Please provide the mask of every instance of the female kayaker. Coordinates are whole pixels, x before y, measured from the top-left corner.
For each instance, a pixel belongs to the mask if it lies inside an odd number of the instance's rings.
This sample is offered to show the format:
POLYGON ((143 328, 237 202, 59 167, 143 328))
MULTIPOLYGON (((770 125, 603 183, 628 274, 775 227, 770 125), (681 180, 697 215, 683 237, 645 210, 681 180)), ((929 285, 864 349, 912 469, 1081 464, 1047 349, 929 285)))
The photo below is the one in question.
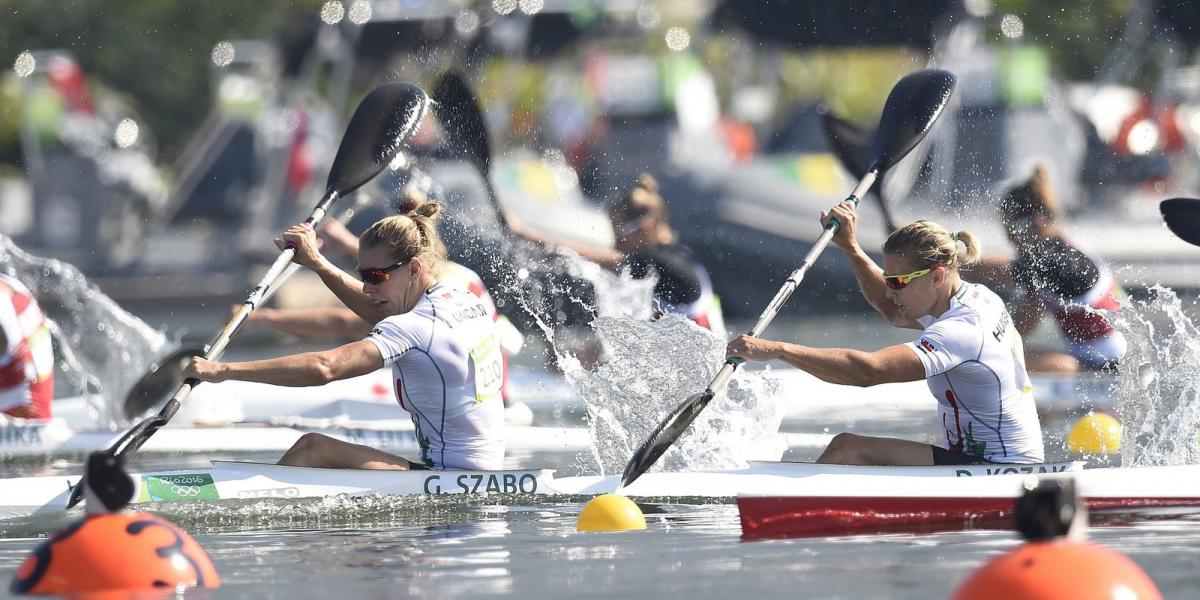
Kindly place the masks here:
POLYGON ((538 243, 568 247, 583 257, 613 271, 629 268, 634 278, 641 279, 653 272, 659 277, 654 289, 655 314, 671 313, 688 317, 701 326, 720 333, 724 331, 723 319, 718 299, 714 295, 707 270, 693 255, 691 249, 680 243, 667 218, 665 202, 658 192, 658 184, 649 174, 642 174, 637 181, 608 211, 615 239, 614 247, 604 247, 553 238, 525 227, 511 214, 505 215, 512 232, 538 243))
POLYGON ((1022 293, 1011 306, 1016 328, 1024 336, 1034 331, 1046 315, 1053 315, 1066 342, 1066 352, 1026 349, 1026 364, 1031 371, 1072 374, 1081 368, 1098 369, 1117 366, 1128 345, 1123 335, 1111 324, 1110 315, 1120 310, 1124 293, 1113 273, 1103 261, 1086 253, 1070 240, 1060 225, 1058 205, 1045 168, 1039 165, 1029 179, 1008 189, 1002 197, 1000 211, 1007 236, 1017 251, 1016 259, 988 258, 971 278, 993 284, 1016 284, 1022 293))
POLYGON ((968 231, 950 233, 942 226, 923 219, 891 233, 883 247, 884 269, 879 268, 856 241, 856 216, 851 204, 843 203, 821 216, 822 225, 835 217, 841 225, 833 240, 848 258, 865 298, 894 326, 923 330, 914 341, 871 352, 847 349, 814 348, 742 335, 728 345, 727 354, 749 360, 782 360, 828 382, 866 387, 884 383, 925 380, 938 402, 944 444, 934 445, 908 440, 843 433, 836 436, 817 460, 823 463, 867 465, 914 465, 994 463, 1035 463, 1044 461, 1042 433, 1024 360, 1022 341, 1002 300, 985 286, 962 281, 958 270, 977 261, 981 251, 976 237, 968 231))
POLYGON ((305 434, 278 462, 286 465, 335 468, 396 469, 418 468, 492 470, 502 468, 504 449, 504 415, 500 392, 503 372, 495 322, 479 297, 437 279, 446 250, 433 224, 441 206, 429 202, 410 214, 388 217, 372 225, 360 238, 357 269, 361 283, 329 262, 319 251, 314 232, 298 225, 287 230, 280 241, 296 247, 295 262, 314 270, 339 299, 362 318, 376 324, 364 339, 329 350, 253 362, 221 363, 194 358, 185 375, 207 381, 242 380, 289 386, 313 386, 365 374, 387 365, 392 366, 397 400, 412 415, 421 456, 416 461, 313 433, 305 434))

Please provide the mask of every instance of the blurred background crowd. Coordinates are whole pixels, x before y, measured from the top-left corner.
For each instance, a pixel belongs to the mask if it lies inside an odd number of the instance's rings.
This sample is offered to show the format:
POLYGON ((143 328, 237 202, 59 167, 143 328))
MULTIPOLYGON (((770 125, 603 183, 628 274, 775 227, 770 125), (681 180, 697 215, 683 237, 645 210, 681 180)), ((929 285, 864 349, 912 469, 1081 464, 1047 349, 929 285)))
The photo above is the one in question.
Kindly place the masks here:
MULTIPOLYGON (((1117 268, 1132 293, 1155 281, 1185 289, 1198 256, 1161 232, 1154 208, 1163 197, 1196 195, 1200 182, 1200 7, 1186 0, 912 0, 907 2, 740 0, 293 0, 268 3, 74 0, 68 3, 1 0, 5 20, 0 39, 11 65, 0 80, 0 232, 31 253, 70 261, 122 303, 164 299, 234 300, 274 254, 271 236, 301 218, 318 196, 347 115, 364 91, 386 80, 406 80, 431 88, 442 72, 461 71, 482 102, 495 158, 490 176, 506 209, 531 225, 569 239, 611 245, 604 209, 645 171, 658 180, 674 229, 708 267, 728 316, 754 315, 818 233, 817 212, 844 198, 854 180, 832 153, 824 128, 833 117, 869 133, 893 83, 905 73, 928 66, 952 70, 960 78, 955 99, 925 144, 888 174, 880 189, 904 221, 927 216, 980 230, 987 249, 1009 254, 996 209, 1003 189, 1043 165, 1074 234, 1117 268)), ((826 284, 797 295, 813 306, 859 301, 847 268, 829 255, 821 263, 826 284)), ((357 228, 387 212, 387 200, 415 178, 410 172, 359 192, 379 197, 361 205, 357 228)), ((447 167, 425 185, 434 196, 481 183, 447 167)), ((863 246, 877 250, 886 232, 864 208, 863 246)), ((433 145, 413 153, 427 166, 459 158, 433 145)))

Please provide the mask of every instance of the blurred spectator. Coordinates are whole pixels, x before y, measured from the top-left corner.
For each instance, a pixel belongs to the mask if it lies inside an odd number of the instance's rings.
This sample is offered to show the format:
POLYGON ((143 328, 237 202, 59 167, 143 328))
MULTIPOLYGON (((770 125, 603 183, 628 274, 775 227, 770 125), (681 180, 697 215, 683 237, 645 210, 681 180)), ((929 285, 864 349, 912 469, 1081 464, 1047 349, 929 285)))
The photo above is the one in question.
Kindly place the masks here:
POLYGON ((0 412, 13 417, 32 419, 50 419, 54 391, 54 358, 50 334, 44 315, 30 291, 14 277, 0 274, 0 412))
POLYGON ((665 313, 682 315, 719 334, 724 335, 724 325, 719 300, 713 292, 707 269, 694 258, 692 250, 679 242, 676 233, 669 224, 664 201, 658 192, 658 184, 649 174, 643 174, 621 199, 610 207, 609 214, 616 242, 614 247, 600 247, 572 241, 560 240, 526 228, 510 213, 505 215, 512 232, 541 244, 563 246, 608 269, 616 272, 628 266, 634 278, 641 279, 653 272, 659 277, 654 289, 655 314, 660 316, 665 313))
POLYGON ((1096 369, 1116 366, 1127 348, 1125 338, 1113 327, 1108 315, 1119 311, 1124 293, 1109 267, 1101 260, 1084 252, 1068 238, 1059 223, 1059 208, 1046 169, 1040 164, 1029 179, 1006 190, 1001 202, 1001 213, 1006 234, 1017 250, 1016 260, 985 258, 974 277, 998 283, 1015 283, 1022 293, 1010 308, 1018 331, 1024 336, 1035 330, 1045 315, 1053 315, 1067 343, 1066 353, 1026 349, 1026 364, 1030 371, 1070 374, 1081 368, 1096 369))

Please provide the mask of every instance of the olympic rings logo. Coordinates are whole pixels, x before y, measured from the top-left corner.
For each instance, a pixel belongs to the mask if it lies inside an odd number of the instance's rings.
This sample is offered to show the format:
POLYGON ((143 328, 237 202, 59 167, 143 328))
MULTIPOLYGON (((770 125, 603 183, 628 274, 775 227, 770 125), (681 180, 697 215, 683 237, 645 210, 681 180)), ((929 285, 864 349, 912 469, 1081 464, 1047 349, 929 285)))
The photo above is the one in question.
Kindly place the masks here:
POLYGON ((198 486, 176 485, 172 485, 171 490, 174 495, 181 497, 194 497, 200 495, 200 489, 198 486))

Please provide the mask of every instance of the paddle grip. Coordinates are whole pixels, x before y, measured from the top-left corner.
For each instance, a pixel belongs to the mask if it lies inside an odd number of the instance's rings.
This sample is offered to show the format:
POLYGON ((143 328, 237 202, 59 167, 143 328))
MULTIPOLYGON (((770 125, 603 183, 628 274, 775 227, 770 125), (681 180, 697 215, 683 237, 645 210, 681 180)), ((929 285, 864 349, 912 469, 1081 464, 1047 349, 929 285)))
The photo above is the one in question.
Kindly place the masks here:
MULTIPOLYGON (((301 222, 301 226, 311 230, 315 228, 312 215, 302 223, 301 222)), ((289 250, 293 250, 293 257, 296 247, 295 243, 291 242, 287 242, 285 245, 285 249, 289 250)))
MULTIPOLYGON (((878 176, 878 168, 876 167, 865 174, 851 193, 843 202, 848 202, 852 204, 854 208, 857 208, 862 198, 874 183, 878 176)), ((827 231, 831 231, 835 233, 842 227, 836 218, 831 218, 825 228, 827 231)))

